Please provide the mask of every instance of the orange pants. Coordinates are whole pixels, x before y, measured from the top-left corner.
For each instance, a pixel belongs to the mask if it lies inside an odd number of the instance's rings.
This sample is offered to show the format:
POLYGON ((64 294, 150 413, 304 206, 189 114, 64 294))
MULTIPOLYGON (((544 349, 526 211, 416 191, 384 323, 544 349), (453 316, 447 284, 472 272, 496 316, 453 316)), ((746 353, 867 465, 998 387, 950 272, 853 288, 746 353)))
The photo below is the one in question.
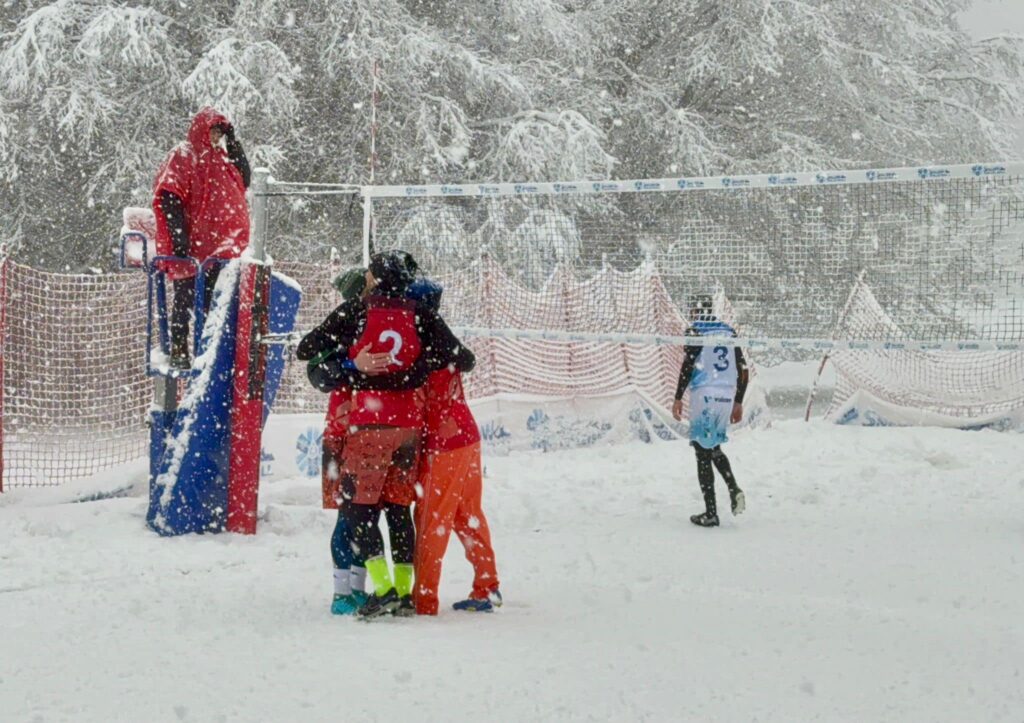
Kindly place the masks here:
POLYGON ((417 501, 415 509, 416 540, 415 553, 415 601, 417 613, 423 615, 436 615, 438 610, 438 592, 442 563, 451 531, 455 531, 464 546, 466 558, 474 568, 473 597, 483 598, 499 584, 488 525, 482 509, 482 472, 480 443, 450 451, 429 453, 424 457, 421 472, 422 497, 417 501))

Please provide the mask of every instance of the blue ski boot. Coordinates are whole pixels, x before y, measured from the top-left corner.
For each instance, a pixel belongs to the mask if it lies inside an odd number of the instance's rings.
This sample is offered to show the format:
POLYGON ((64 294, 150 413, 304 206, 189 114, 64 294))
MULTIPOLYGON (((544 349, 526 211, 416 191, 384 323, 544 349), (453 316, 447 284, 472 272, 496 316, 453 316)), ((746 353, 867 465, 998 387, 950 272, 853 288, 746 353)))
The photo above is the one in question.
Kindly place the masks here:
POLYGON ((331 613, 334 615, 354 615, 356 611, 360 606, 353 595, 335 595, 331 605, 331 613))
POLYGON ((352 615, 367 602, 368 596, 365 592, 353 590, 349 595, 335 595, 331 607, 331 613, 335 615, 352 615))

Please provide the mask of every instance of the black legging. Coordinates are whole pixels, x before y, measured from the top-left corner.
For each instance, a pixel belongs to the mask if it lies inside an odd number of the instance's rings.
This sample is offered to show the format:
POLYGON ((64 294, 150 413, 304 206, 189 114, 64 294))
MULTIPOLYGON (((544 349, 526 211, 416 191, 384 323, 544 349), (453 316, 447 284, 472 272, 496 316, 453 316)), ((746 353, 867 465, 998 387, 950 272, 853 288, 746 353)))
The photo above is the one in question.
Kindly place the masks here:
MULTIPOLYGON (((189 322, 194 305, 195 295, 195 277, 173 280, 174 294, 171 313, 170 328, 172 350, 180 354, 186 353, 190 346, 189 341, 189 322)), ((208 313, 214 288, 220 272, 221 264, 215 263, 208 266, 204 273, 204 314, 208 313)))
POLYGON ((708 514, 717 515, 717 509, 714 485, 714 476, 712 465, 717 468, 732 494, 739 490, 728 459, 719 445, 709 450, 693 442, 697 460, 698 479, 708 514))
POLYGON ((347 501, 342 504, 340 510, 349 526, 352 536, 353 549, 357 556, 365 560, 384 555, 384 542, 378 523, 382 510, 387 518, 393 563, 399 564, 413 564, 415 533, 410 507, 383 502, 373 505, 355 504, 347 501))

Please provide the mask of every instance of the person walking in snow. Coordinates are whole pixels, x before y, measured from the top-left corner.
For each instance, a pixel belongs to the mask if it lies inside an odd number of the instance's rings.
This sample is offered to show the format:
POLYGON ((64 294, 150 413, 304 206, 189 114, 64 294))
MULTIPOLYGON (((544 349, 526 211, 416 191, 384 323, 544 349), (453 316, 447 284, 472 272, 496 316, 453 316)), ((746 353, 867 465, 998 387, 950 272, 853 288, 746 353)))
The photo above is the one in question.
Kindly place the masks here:
MULTIPOLYGON (((682 400, 686 389, 690 390, 690 442, 696 453, 699 483, 705 503, 705 512, 691 516, 691 523, 709 528, 719 525, 715 495, 713 466, 719 471, 729 490, 733 515, 744 512, 745 498, 735 479, 728 459, 721 447, 727 440, 728 425, 742 420, 742 404, 749 378, 746 361, 739 346, 712 345, 686 346, 671 414, 678 421, 682 421, 682 400)), ((735 337, 735 331, 712 314, 713 300, 708 294, 692 297, 690 304, 690 326, 686 336, 735 337)))
MULTIPOLYGON (((154 184, 152 205, 157 221, 156 248, 159 255, 195 258, 201 264, 211 258, 230 259, 238 257, 249 244, 250 222, 245 193, 251 177, 249 164, 233 125, 225 115, 210 107, 203 107, 192 120, 185 140, 171 151, 158 170, 154 184)), ((189 317, 195 302, 195 267, 189 262, 162 264, 163 269, 173 281, 174 293, 170 326, 172 367, 182 369, 189 368, 189 317)), ((220 263, 211 263, 204 272, 204 309, 208 309, 220 267, 220 263)))

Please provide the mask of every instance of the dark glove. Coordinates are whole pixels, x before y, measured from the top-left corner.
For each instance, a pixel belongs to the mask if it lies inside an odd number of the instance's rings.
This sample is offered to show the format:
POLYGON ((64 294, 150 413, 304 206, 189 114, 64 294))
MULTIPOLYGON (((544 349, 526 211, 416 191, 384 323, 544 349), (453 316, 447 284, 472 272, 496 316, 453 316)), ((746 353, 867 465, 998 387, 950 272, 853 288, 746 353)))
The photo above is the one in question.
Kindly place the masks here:
POLYGON ((316 356, 307 363, 307 376, 312 386, 322 392, 328 393, 340 386, 351 383, 351 374, 355 367, 354 363, 345 356, 340 354, 338 349, 329 349, 316 356))

